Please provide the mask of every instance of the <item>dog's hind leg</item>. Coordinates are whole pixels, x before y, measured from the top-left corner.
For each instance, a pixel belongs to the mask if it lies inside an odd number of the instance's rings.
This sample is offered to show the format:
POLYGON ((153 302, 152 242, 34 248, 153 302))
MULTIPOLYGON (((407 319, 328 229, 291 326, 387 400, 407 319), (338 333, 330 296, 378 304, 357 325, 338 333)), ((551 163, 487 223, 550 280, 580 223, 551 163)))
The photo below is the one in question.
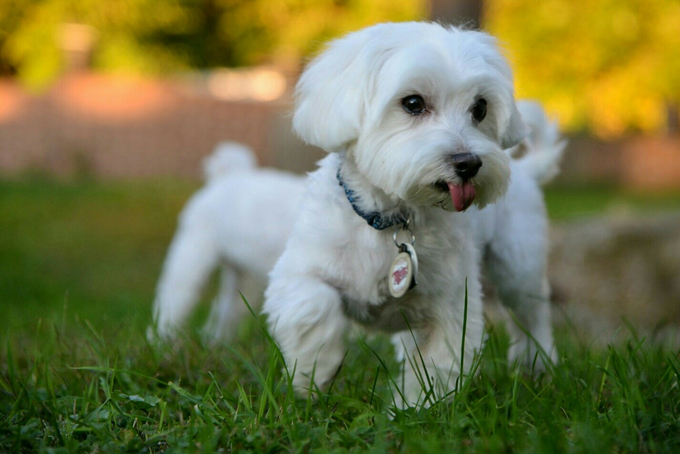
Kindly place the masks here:
POLYGON ((557 353, 553 339, 550 300, 550 290, 547 278, 543 278, 540 285, 515 295, 506 295, 504 301, 511 301, 512 306, 508 304, 513 320, 509 327, 512 341, 508 354, 509 364, 518 363, 523 364, 525 368, 536 372, 544 370, 547 362, 557 363, 557 353))
MULTIPOLYGON (((539 235, 533 237, 516 236, 512 238, 497 238, 487 249, 486 266, 489 276, 495 285, 502 303, 509 311, 513 320, 509 327, 511 342, 508 357, 511 364, 518 363, 530 369, 535 365, 537 370, 543 370, 547 360, 556 362, 557 354, 553 339, 551 315, 550 290, 546 274, 547 246, 543 237, 539 235)), ((518 231, 510 227, 510 231, 518 231)))
POLYGON ((239 283, 242 277, 242 273, 230 263, 223 262, 220 267, 220 275, 218 292, 212 304, 211 311, 204 328, 204 332, 208 340, 230 340, 237 334, 239 323, 246 318, 246 316, 249 311, 239 292, 239 283))
POLYGON ((198 301, 202 290, 209 276, 216 266, 218 261, 219 253, 213 237, 196 223, 192 225, 182 225, 173 239, 164 265, 157 289, 154 305, 154 319, 158 334, 163 337, 171 337, 179 326, 183 324, 198 301))

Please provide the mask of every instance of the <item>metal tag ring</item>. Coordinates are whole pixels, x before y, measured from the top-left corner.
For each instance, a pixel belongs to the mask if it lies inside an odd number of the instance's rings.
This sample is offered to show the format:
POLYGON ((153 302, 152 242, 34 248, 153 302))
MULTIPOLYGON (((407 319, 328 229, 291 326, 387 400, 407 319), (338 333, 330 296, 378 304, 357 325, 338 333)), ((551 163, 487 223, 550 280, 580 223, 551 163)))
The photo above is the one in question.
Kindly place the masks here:
POLYGON ((398 249, 401 245, 397 240, 397 236, 400 230, 407 231, 409 232, 411 236, 411 240, 410 244, 415 246, 415 236, 411 229, 408 226, 408 220, 401 229, 398 226, 395 230, 393 236, 393 240, 398 249))

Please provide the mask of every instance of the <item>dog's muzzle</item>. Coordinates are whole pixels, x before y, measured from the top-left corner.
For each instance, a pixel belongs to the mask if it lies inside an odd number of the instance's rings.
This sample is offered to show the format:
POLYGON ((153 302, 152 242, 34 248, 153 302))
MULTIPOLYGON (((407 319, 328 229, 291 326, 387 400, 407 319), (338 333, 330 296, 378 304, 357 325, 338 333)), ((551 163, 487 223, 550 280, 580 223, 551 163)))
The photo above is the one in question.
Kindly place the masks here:
POLYGON ((461 180, 457 181, 439 181, 433 185, 439 189, 448 192, 451 199, 451 203, 456 211, 465 211, 473 202, 476 196, 476 190, 474 184, 471 179, 476 176, 482 165, 482 160, 478 155, 471 153, 462 153, 451 156, 451 160, 456 176, 461 180))

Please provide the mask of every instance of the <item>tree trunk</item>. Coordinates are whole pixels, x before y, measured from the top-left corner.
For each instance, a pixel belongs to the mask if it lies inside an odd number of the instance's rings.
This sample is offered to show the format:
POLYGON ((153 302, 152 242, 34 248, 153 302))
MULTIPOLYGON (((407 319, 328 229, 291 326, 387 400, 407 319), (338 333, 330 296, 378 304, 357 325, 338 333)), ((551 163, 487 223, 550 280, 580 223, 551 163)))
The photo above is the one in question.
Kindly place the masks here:
POLYGON ((431 6, 431 12, 430 17, 432 20, 475 28, 479 28, 482 20, 483 4, 483 0, 430 0, 431 6))

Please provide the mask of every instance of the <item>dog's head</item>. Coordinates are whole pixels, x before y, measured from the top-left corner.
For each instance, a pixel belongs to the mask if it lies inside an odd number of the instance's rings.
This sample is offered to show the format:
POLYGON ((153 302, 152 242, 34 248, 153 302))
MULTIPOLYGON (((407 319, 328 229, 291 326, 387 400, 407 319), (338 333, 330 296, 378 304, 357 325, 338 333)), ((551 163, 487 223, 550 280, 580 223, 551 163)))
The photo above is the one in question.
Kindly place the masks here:
POLYGON ((501 150, 515 145, 523 139, 526 130, 515 104, 511 70, 492 37, 481 32, 463 30, 432 23, 386 23, 367 28, 335 41, 307 67, 297 86, 294 128, 302 139, 329 152, 345 151, 366 179, 388 194, 417 205, 436 205, 448 210, 464 210, 474 201, 480 208, 505 193, 510 174, 508 155, 501 150))

